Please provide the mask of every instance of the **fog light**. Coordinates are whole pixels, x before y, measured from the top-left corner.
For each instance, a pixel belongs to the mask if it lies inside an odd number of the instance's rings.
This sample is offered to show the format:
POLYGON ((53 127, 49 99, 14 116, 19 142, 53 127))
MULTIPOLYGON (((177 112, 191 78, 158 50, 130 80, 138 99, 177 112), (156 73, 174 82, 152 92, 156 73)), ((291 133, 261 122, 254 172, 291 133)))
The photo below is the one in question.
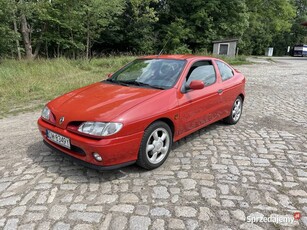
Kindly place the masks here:
POLYGON ((96 160, 101 162, 102 161, 102 157, 96 152, 95 152, 92 154, 93 156, 96 160))

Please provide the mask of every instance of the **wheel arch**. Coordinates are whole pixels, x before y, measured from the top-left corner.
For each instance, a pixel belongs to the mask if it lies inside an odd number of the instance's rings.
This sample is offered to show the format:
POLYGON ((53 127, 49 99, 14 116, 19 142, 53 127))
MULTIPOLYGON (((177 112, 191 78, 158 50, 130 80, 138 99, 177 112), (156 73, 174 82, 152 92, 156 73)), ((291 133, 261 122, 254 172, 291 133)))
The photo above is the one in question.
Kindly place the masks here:
POLYGON ((152 124, 156 122, 161 121, 165 123, 170 127, 172 134, 172 140, 174 137, 175 127, 174 122, 170 119, 166 117, 162 117, 162 118, 157 119, 150 123, 147 127, 148 127, 152 124))
POLYGON ((244 102, 244 98, 245 98, 243 94, 242 93, 238 95, 242 98, 243 103, 244 102))

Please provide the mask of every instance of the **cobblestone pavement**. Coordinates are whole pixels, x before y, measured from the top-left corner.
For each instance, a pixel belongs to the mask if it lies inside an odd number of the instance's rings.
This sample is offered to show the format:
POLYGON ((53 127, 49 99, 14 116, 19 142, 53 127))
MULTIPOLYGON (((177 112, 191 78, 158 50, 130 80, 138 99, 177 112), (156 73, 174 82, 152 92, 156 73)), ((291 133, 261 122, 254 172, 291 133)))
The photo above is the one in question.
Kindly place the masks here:
POLYGON ((228 126, 219 122, 201 130, 176 143, 166 163, 158 169, 149 172, 133 166, 110 172, 98 172, 75 164, 44 146, 36 126, 38 112, 24 114, 0 120, 0 229, 121 229, 256 229, 307 229, 307 105, 307 59, 289 59, 278 59, 276 63, 250 65, 237 67, 247 76, 247 94, 243 117, 236 126, 228 126), (301 212, 302 218, 291 223, 249 223, 252 217, 293 217, 293 212, 301 212))

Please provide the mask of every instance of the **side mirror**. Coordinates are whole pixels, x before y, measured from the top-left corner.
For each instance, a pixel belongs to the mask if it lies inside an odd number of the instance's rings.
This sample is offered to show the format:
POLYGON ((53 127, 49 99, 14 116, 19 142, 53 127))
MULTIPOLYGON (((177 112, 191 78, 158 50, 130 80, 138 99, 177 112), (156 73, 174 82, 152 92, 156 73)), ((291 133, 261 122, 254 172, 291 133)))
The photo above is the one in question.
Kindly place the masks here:
POLYGON ((205 86, 203 82, 203 81, 198 80, 194 80, 188 85, 190 86, 186 86, 186 89, 190 89, 195 90, 203 89, 205 86))
POLYGON ((111 78, 113 74, 114 73, 109 73, 107 76, 107 78, 111 78))

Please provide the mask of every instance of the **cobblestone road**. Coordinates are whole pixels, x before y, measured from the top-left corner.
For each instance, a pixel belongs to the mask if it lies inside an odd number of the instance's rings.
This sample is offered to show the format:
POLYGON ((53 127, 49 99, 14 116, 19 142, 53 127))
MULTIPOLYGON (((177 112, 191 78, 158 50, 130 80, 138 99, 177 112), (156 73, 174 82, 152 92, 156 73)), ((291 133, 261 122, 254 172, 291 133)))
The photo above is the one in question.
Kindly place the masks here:
POLYGON ((0 120, 0 229, 103 229, 256 229, 307 229, 307 94, 307 59, 289 59, 278 59, 276 63, 251 65, 237 67, 247 76, 247 96, 242 119, 236 126, 227 126, 220 122, 203 129, 191 135, 175 144, 169 158, 163 166, 156 170, 148 172, 134 166, 111 172, 99 172, 79 166, 63 158, 43 145, 36 126, 37 112, 20 115, 0 120), (293 212, 301 212, 302 218, 291 223, 249 223, 252 217, 293 217, 293 212))

